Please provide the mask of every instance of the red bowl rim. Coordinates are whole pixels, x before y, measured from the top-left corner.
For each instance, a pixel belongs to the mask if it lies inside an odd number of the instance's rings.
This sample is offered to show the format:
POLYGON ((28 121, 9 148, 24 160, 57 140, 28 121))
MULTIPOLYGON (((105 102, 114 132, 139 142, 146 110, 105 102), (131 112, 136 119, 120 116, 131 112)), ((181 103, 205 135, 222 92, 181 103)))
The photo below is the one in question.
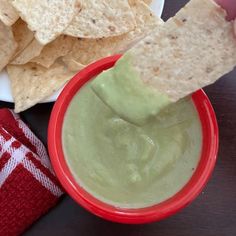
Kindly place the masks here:
POLYGON ((165 201, 150 207, 137 209, 125 209, 115 207, 100 201, 84 190, 74 179, 66 163, 63 153, 61 138, 64 115, 70 102, 73 97, 84 84, 92 78, 100 73, 104 70, 111 68, 120 57, 122 55, 114 55, 100 60, 88 66, 77 74, 73 78, 65 87, 55 103, 51 114, 48 131, 48 145, 51 162, 57 176, 63 187, 74 200, 89 211, 96 215, 108 220, 116 222, 134 224, 147 223, 161 220, 169 216, 174 214, 186 206, 198 196, 207 182, 214 168, 217 156, 218 148, 218 127, 216 117, 214 111, 210 102, 203 90, 199 90, 192 95, 192 99, 197 110, 201 121, 203 138, 202 145, 202 151, 200 161, 193 175, 189 181, 179 192, 169 199, 165 201))

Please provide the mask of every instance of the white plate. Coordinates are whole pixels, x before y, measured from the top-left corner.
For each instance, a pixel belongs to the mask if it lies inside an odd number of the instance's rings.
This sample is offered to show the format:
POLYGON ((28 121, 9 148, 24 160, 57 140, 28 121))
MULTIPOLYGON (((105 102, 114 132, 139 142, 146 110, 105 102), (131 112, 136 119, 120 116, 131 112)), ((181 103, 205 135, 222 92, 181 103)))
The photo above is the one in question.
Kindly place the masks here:
MULTIPOLYGON (((3 101, 9 102, 13 102, 13 100, 10 87, 10 82, 7 75, 6 71, 4 71, 0 73, 0 100, 3 101)), ((151 3, 151 7, 155 14, 160 17, 162 13, 164 5, 164 1, 166 0, 154 0, 152 4, 151 3)), ((52 102, 56 100, 62 89, 61 90, 52 95, 51 97, 44 101, 45 102, 52 102)))

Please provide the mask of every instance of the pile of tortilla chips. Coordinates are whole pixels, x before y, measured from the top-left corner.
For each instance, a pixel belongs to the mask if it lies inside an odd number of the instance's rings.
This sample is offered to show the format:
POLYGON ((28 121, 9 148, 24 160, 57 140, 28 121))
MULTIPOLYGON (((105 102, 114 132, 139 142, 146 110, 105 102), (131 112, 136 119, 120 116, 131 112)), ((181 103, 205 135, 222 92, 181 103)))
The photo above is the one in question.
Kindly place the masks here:
POLYGON ((6 67, 11 83, 12 93, 15 103, 15 111, 20 112, 27 109, 51 96, 56 91, 60 88, 80 70, 85 66, 103 57, 126 51, 130 47, 143 38, 159 25, 163 22, 154 15, 147 4, 151 2, 150 0, 55 0, 48 1, 44 0, 0 0, 0 72, 6 67))

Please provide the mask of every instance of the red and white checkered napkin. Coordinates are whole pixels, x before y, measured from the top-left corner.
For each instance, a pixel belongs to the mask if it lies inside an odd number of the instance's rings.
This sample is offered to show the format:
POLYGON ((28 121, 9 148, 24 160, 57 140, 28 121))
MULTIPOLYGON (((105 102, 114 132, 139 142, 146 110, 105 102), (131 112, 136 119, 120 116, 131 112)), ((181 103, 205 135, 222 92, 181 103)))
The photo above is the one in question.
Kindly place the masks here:
POLYGON ((37 138, 20 118, 9 109, 0 109, 0 236, 13 236, 21 234, 22 232, 49 209, 57 203, 58 199, 63 193, 53 171, 45 148, 39 139, 37 138))

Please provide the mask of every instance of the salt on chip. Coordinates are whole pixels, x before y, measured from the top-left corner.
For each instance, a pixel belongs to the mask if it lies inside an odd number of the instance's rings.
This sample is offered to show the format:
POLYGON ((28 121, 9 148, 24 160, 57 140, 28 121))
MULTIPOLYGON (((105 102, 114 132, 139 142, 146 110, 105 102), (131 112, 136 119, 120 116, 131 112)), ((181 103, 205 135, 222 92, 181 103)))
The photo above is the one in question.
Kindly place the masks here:
POLYGON ((78 38, 77 42, 74 45, 72 51, 68 55, 64 57, 66 61, 67 60, 72 59, 78 63, 85 65, 89 64, 92 62, 104 57, 118 53, 121 53, 125 51, 138 41, 144 37, 157 27, 158 27, 163 23, 161 19, 155 16, 148 6, 139 0, 133 0, 131 6, 132 11, 135 17, 137 24, 136 28, 132 31, 126 34, 120 36, 112 37, 101 39, 82 39, 78 38))
POLYGON ((71 37, 69 36, 63 35, 61 36, 60 36, 52 42, 45 46, 41 52, 40 55, 32 59, 31 62, 34 62, 48 68, 56 61, 56 59, 62 56, 64 56, 70 52, 76 39, 76 38, 71 37))
POLYGON ((18 12, 22 19, 26 21, 32 31, 35 31, 35 36, 38 41, 42 44, 46 44, 52 41, 63 32, 65 28, 69 25, 74 16, 80 8, 79 0, 49 0, 51 1, 45 0, 12 0, 11 2, 18 12))
POLYGON ((148 5, 150 5, 152 2, 152 0, 141 0, 148 5))
POLYGON ((44 100, 52 95, 56 91, 60 89, 69 79, 73 77, 74 74, 68 71, 62 64, 56 63, 48 69, 33 63, 29 63, 24 65, 19 66, 11 65, 7 66, 7 69, 11 83, 12 93, 15 103, 15 112, 20 112, 25 110, 44 100))
POLYGON ((155 88, 161 93, 166 95, 174 102, 190 94, 198 89, 214 82, 222 76, 232 70, 236 64, 236 42, 233 27, 233 23, 225 20, 226 12, 212 0, 191 0, 188 4, 177 13, 176 16, 170 19, 161 27, 157 29, 127 52, 132 58, 132 64, 137 72, 145 83, 150 85, 155 88))
POLYGON ((0 21, 0 71, 8 64, 11 58, 14 54, 17 48, 17 44, 13 36, 12 29, 4 24, 0 21))
POLYGON ((25 64, 29 62, 31 59, 36 57, 39 56, 44 46, 41 44, 35 39, 33 39, 33 40, 18 56, 12 60, 10 64, 17 65, 25 64))
POLYGON ((74 18, 70 24, 66 29, 64 33, 71 36, 85 38, 99 38, 115 36, 123 34, 133 30, 136 24, 135 20, 127 0, 87 0, 82 2, 82 7, 80 13, 76 14, 74 18))
POLYGON ((14 24, 17 20, 19 17, 18 13, 17 12, 11 4, 11 0, 0 0, 0 19, 5 25, 10 26, 14 24))
POLYGON ((27 24, 21 19, 19 19, 12 27, 13 34, 16 41, 18 45, 17 49, 12 59, 13 59, 19 55, 33 40, 34 38, 34 33, 28 29, 27 24))

